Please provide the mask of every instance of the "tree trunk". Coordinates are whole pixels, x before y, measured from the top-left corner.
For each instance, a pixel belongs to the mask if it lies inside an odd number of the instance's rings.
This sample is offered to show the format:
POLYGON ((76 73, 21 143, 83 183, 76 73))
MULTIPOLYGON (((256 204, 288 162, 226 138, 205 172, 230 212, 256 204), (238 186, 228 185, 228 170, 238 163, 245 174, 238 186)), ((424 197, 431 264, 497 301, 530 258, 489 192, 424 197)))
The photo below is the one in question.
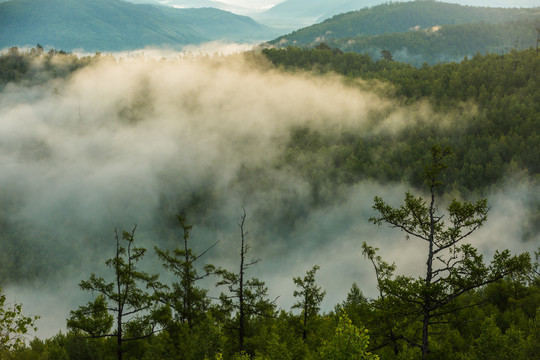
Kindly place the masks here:
POLYGON ((184 229, 184 241, 185 263, 183 269, 183 293, 183 321, 187 322, 189 328, 192 328, 191 313, 191 305, 190 301, 191 297, 190 269, 190 261, 188 243, 188 237, 184 229))
POLYGON ((120 273, 119 265, 120 261, 119 260, 121 256, 119 242, 119 238, 116 234, 116 239, 117 247, 115 267, 116 277, 117 294, 119 300, 118 304, 117 325, 117 359, 122 360, 122 354, 123 356, 122 347, 122 322, 123 310, 124 302, 121 290, 121 282, 122 284, 120 273))
POLYGON ((429 311, 425 310, 424 313, 423 321, 422 338, 422 359, 426 359, 428 351, 428 345, 429 325, 430 315, 429 311))
POLYGON ((422 330, 422 359, 426 359, 428 351, 429 341, 429 325, 431 312, 430 295, 431 297, 430 290, 433 274, 433 250, 435 235, 435 191, 433 184, 430 188, 431 195, 430 212, 430 226, 429 245, 426 276, 425 283, 425 287, 422 330))
POLYGON ((121 318, 121 314, 119 311, 117 322, 117 358, 118 360, 122 360, 123 351, 122 350, 122 325, 121 321, 122 317, 121 318))
POLYGON ((244 213, 241 222, 240 226, 241 232, 241 258, 239 280, 239 345, 240 351, 244 350, 245 323, 244 294, 243 289, 244 285, 243 278, 244 280, 245 258, 246 249, 245 246, 245 235, 243 227, 246 215, 244 209, 244 213))
POLYGON ((302 337, 304 342, 306 342, 307 336, 307 330, 308 312, 308 307, 307 303, 308 299, 307 298, 307 294, 306 294, 304 302, 305 302, 304 311, 303 331, 302 337))

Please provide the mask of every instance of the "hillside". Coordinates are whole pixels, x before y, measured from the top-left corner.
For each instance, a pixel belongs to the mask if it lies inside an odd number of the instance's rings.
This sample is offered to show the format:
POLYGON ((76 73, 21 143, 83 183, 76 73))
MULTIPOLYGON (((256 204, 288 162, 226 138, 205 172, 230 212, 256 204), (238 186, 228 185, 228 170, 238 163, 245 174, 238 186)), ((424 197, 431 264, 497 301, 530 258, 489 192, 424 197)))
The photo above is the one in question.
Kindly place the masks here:
POLYGON ((212 8, 192 9, 179 9, 154 5, 134 4, 118 0, 81 0, 77 1, 67 0, 14 0, 0 4, 0 48, 40 44, 46 47, 59 48, 68 51, 80 49, 87 51, 113 51, 135 49, 150 46, 160 46, 177 47, 188 44, 195 44, 215 40, 240 41, 261 40, 268 36, 270 29, 257 23, 253 19, 212 8))
POLYGON ((489 23, 500 23, 517 20, 534 19, 540 17, 540 8, 528 9, 518 9, 490 8, 474 7, 430 1, 388 3, 335 16, 321 23, 310 26, 280 37, 270 42, 271 44, 290 45, 309 45, 328 38, 337 39, 395 33, 403 33, 419 28, 423 29, 443 25, 453 25, 482 22, 489 23))
POLYGON ((498 24, 477 23, 456 25, 446 25, 402 33, 387 34, 338 39, 327 39, 327 44, 333 48, 338 48, 345 52, 368 53, 373 59, 380 59, 382 50, 388 50, 392 55, 394 60, 406 62, 418 67, 425 63, 434 64, 441 62, 461 61, 465 56, 472 56, 478 53, 506 53, 512 49, 523 50, 536 45, 537 34, 534 21, 525 20, 498 24))

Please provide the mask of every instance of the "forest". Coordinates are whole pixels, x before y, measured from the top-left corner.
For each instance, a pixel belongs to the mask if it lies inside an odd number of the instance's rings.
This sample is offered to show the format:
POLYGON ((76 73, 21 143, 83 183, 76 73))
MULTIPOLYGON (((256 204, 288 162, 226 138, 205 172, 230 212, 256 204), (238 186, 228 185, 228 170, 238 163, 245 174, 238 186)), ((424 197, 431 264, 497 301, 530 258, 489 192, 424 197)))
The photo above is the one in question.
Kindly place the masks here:
MULTIPOLYGON (((133 226, 118 228, 85 257, 104 259, 89 269, 63 265, 55 250, 32 239, 57 241, 47 226, 30 227, 37 217, 15 217, 28 201, 18 187, 2 178, 0 217, 1 260, 0 279, 0 354, 3 359, 476 359, 539 359, 540 349, 540 199, 538 189, 540 177, 540 54, 534 49, 479 53, 460 61, 416 67, 393 59, 390 51, 377 60, 367 54, 344 52, 323 42, 315 48, 268 48, 217 60, 192 58, 164 65, 165 59, 148 61, 151 67, 167 66, 158 80, 169 79, 173 68, 207 61, 213 78, 208 82, 214 87, 230 61, 241 70, 225 80, 247 86, 239 73, 269 74, 262 86, 276 86, 273 79, 308 79, 309 84, 325 84, 331 91, 366 92, 366 102, 378 98, 374 107, 362 112, 362 128, 340 124, 331 116, 356 119, 355 107, 339 113, 340 101, 330 102, 324 115, 315 102, 299 101, 308 121, 288 124, 267 141, 282 141, 267 158, 242 158, 227 177, 226 191, 242 193, 242 204, 263 195, 271 206, 229 206, 216 183, 198 184, 195 176, 185 197, 172 185, 200 170, 206 159, 196 156, 198 163, 166 157, 165 167, 189 166, 187 173, 160 173, 164 183, 157 210, 133 226), (320 284, 324 264, 312 263, 289 275, 288 287, 282 288, 294 301, 284 308, 266 281, 257 242, 266 236, 294 237, 315 211, 331 218, 332 209, 347 201, 353 188, 369 183, 383 184, 365 200, 370 211, 364 221, 399 248, 420 244, 417 266, 411 275, 386 254, 377 236, 355 239, 354 248, 377 290, 368 296, 360 280, 347 284, 348 294, 324 310, 323 301, 334 294, 320 284), (10 286, 61 272, 61 266, 72 272, 84 297, 65 314, 66 331, 44 338, 29 336, 43 314, 26 314, 24 303, 8 302, 10 286), (504 248, 496 249, 487 259, 471 239, 493 222, 490 195, 504 193, 508 187, 530 189, 521 204, 529 210, 520 217, 520 237, 501 240, 505 244, 532 244, 534 251, 514 253, 504 248), (224 224, 211 207, 233 212, 227 228, 234 233, 225 266, 213 257, 225 240, 205 233, 224 224), (281 185, 294 177, 300 186, 281 185), (152 257, 160 266, 148 265, 152 257)), ((87 142, 87 133, 93 134, 92 121, 111 132, 140 127, 148 134, 147 118, 158 117, 162 103, 151 91, 156 85, 146 76, 137 79, 139 62, 98 54, 83 57, 39 45, 29 50, 12 48, 0 56, 0 91, 4 96, 2 106, 26 89, 38 89, 25 95, 31 99, 44 95, 63 107, 62 98, 78 91, 82 94, 69 104, 69 136, 87 142), (140 88, 131 95, 121 87, 121 99, 105 103, 94 120, 84 101, 95 88, 81 86, 83 76, 90 78, 102 71, 112 79, 122 65, 140 88), (102 119, 103 114, 114 114, 114 119, 102 119)), ((18 161, 37 165, 41 173, 69 154, 64 147, 54 148, 59 139, 50 134, 25 146, 2 144, 18 161)), ((92 240, 91 219, 78 227, 75 212, 60 220, 38 212, 56 227, 73 228, 85 242, 92 240)), ((179 117, 203 113, 204 95, 185 91, 179 117)), ((265 142, 234 122, 235 143, 265 142)), ((138 152, 137 137, 128 137, 115 151, 138 152)), ((46 115, 43 122, 59 133, 63 129, 46 115)), ((201 133, 183 124, 182 130, 197 135, 210 130, 201 123, 201 133)), ((25 128, 21 133, 37 130, 44 135, 44 123, 30 124, 36 129, 25 128)), ((108 176, 104 181, 119 192, 126 184, 117 185, 108 176)), ((219 112, 227 111, 229 99, 219 102, 219 112)), ((337 271, 332 282, 344 282, 337 271)), ((178 81, 190 82, 185 72, 178 81)), ((7 170, 14 165, 3 158, 7 170)))

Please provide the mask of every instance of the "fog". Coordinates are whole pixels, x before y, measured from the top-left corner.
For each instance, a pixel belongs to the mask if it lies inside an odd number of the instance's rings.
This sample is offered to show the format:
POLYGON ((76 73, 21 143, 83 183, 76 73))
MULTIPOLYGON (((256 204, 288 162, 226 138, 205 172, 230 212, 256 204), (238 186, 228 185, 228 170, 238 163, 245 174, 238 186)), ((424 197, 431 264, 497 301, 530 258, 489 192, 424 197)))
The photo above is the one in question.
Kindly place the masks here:
MULTIPOLYGON (((328 291, 322 307, 327 312, 344 299, 354 281, 367 296, 376 296, 373 270, 360 252, 363 240, 379 248, 385 261, 397 263, 400 272, 416 276, 423 273, 425 246, 395 230, 368 224, 374 195, 379 195, 392 204, 400 205, 408 184, 378 184, 368 180, 336 192, 336 200, 325 206, 314 205, 309 184, 293 169, 279 165, 292 129, 306 126, 322 132, 356 131, 366 137, 383 132, 396 133, 412 118, 442 120, 425 105, 406 108, 380 96, 380 84, 348 83, 333 75, 315 77, 306 73, 287 74, 268 69, 261 59, 235 55, 207 57, 177 56, 159 61, 150 57, 106 58, 64 80, 51 80, 42 85, 8 84, 0 94, 0 214, 3 276, 0 281, 11 301, 23 302, 25 313, 40 315, 38 337, 48 337, 63 329, 69 312, 92 296, 80 291, 77 284, 94 272, 110 280, 104 261, 114 255, 114 230, 132 230, 136 224, 136 243, 149 249, 144 267, 167 277, 151 252, 154 245, 168 249, 178 245, 182 235, 174 216, 182 212, 193 225, 190 244, 199 253, 218 240, 219 244, 202 259, 230 270, 237 268, 240 233, 238 225, 243 206, 247 212, 245 229, 251 246, 249 257, 261 259, 248 273, 265 281, 278 306, 288 311, 293 303, 293 276, 302 276, 314 265, 319 265, 318 282, 328 291), (373 113, 385 115, 377 121, 373 123, 373 113)), ((470 239, 489 257, 496 248, 509 248, 513 251, 532 251, 538 243, 538 236, 524 242, 530 199, 540 192, 526 183, 510 178, 507 187, 490 195, 491 212, 487 224, 470 239)), ((219 293, 212 279, 206 285, 214 296, 219 293)))

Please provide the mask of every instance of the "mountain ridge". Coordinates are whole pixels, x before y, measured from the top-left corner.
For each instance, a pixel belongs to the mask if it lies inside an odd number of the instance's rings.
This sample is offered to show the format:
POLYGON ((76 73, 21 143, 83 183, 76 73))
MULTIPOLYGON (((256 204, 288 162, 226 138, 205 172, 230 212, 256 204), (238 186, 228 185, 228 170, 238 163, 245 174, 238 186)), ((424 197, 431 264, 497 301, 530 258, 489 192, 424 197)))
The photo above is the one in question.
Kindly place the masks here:
POLYGON ((31 46, 39 43, 47 47, 59 48, 69 51, 81 49, 87 51, 117 51, 137 49, 152 46, 177 48, 181 46, 219 40, 234 42, 247 41, 261 41, 270 37, 273 32, 270 28, 260 24, 251 18, 212 8, 190 9, 179 9, 163 6, 147 4, 135 4, 120 0, 49 0, 45 1, 25 0, 13 0, 8 2, 0 3, 0 48, 16 46, 31 46))
POLYGON ((404 33, 419 28, 426 28, 443 25, 453 25, 482 22, 489 23, 503 23, 508 21, 534 18, 540 16, 540 7, 525 10, 516 8, 512 9, 476 7, 425 0, 418 1, 387 3, 356 11, 349 12, 337 15, 320 23, 297 30, 268 42, 273 45, 307 45, 322 41, 326 38, 336 39, 396 33, 404 33))

